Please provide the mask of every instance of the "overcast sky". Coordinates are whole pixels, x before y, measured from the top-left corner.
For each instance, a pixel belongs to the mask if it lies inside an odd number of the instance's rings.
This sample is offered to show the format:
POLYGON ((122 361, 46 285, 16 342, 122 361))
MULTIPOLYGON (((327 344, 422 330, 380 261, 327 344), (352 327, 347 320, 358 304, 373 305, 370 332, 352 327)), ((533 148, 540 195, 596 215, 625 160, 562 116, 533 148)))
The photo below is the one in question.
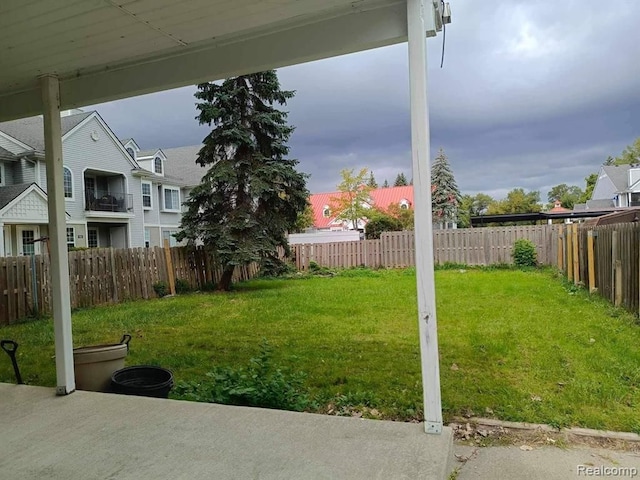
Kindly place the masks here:
MULTIPOLYGON (((584 187, 584 177, 596 170, 609 155, 616 156, 640 134, 640 3, 636 0, 497 1, 489 2, 451 0, 453 23, 447 26, 444 69, 439 68, 443 35, 428 40, 430 122, 432 158, 441 146, 446 152, 462 194, 484 192, 500 199, 514 187, 540 191, 544 202, 549 188, 562 182, 584 187)), ((308 186, 311 192, 334 191, 342 168, 370 168, 380 184, 386 179, 391 183, 400 171, 411 177, 407 46, 403 44, 278 70, 283 88, 298 91, 287 107, 291 124, 297 127, 290 141, 291 156, 300 160, 299 169, 311 175, 308 186)), ((94 106, 120 138, 134 137, 142 149, 200 144, 209 128, 197 125, 193 86, 94 106)))

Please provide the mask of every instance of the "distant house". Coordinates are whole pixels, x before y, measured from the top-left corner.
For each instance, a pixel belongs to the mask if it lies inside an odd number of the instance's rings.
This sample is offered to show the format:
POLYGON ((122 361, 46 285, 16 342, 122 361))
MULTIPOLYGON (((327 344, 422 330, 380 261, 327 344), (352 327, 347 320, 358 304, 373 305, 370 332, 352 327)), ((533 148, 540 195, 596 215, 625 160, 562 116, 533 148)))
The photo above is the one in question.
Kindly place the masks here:
POLYGON ((137 163, 141 169, 137 174, 141 180, 140 193, 142 204, 142 212, 138 214, 143 218, 144 247, 163 246, 165 240, 169 241, 170 246, 178 245, 174 235, 178 232, 184 207, 182 203, 186 200, 193 185, 183 174, 190 171, 192 165, 196 166, 194 157, 184 158, 174 152, 181 149, 159 149, 141 150, 134 139, 126 139, 121 141, 128 153, 137 163))
MULTIPOLYGON (((66 239, 68 247, 127 247, 143 245, 143 221, 141 216, 140 177, 141 169, 97 112, 68 111, 61 117, 64 170, 64 193, 67 216, 66 239)), ((48 236, 48 221, 46 171, 44 157, 43 118, 40 116, 0 123, 0 205, 0 228, 2 236, 0 243, 0 254, 8 256, 36 254, 42 252, 42 243, 33 241, 48 236)))
MULTIPOLYGON (((338 198, 343 194, 340 192, 329 192, 325 193, 312 194, 309 199, 312 207, 314 220, 314 229, 317 231, 336 231, 353 230, 353 225, 349 221, 338 219, 339 212, 332 211, 332 198, 338 198)), ((363 206, 366 208, 377 208, 386 211, 392 205, 396 205, 402 209, 413 209, 414 201, 413 186, 400 186, 398 187, 392 187, 375 189, 370 192, 370 200, 363 206)), ((363 230, 367 222, 367 218, 362 218, 358 220, 358 230, 363 230)))
POLYGON ((587 202, 587 209, 608 207, 616 208, 627 207, 636 207, 640 206, 640 167, 629 165, 621 165, 617 166, 602 166, 599 173, 593 192, 591 200, 587 202))
MULTIPOLYGON (((66 237, 67 247, 107 247, 124 248, 162 245, 163 239, 168 239, 174 244, 183 209, 182 203, 187 196, 192 183, 183 177, 194 169, 197 152, 187 160, 177 155, 172 160, 161 148, 144 152, 133 139, 119 140, 98 112, 67 111, 61 116, 65 207, 67 214, 66 237)), ((48 204, 42 116, 0 123, 0 256, 32 255, 42 253, 43 243, 38 240, 48 236, 48 204)))

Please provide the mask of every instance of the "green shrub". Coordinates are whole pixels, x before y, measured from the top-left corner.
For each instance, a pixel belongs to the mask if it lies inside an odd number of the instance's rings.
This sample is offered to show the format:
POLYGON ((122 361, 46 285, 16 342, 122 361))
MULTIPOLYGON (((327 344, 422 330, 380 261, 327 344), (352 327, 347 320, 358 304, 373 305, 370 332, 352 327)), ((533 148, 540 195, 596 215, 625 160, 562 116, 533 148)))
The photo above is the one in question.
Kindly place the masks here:
POLYGON ((335 270, 333 270, 327 267, 320 266, 317 262, 313 261, 310 261, 308 270, 309 274, 314 275, 326 276, 327 275, 333 275, 335 274, 335 270))
POLYGON ((380 215, 370 220, 366 225, 365 232, 366 239, 379 239, 381 234, 381 233, 391 231, 403 231, 403 224, 397 219, 388 215, 380 215))
POLYGON ((512 255, 514 263, 517 267, 535 267, 537 264, 537 257, 535 244, 529 240, 525 239, 517 239, 513 246, 512 255))
POLYGON ((263 257, 260 263, 260 277, 270 278, 279 277, 290 275, 296 272, 295 265, 290 261, 280 259, 274 256, 263 257))
POLYGON ((188 281, 184 279, 177 279, 175 282, 175 289, 177 294, 181 294, 190 292, 192 290, 188 281))
POLYGON ((249 406, 299 411, 303 411, 310 408, 312 404, 310 397, 303 387, 305 376, 302 372, 291 374, 287 373, 271 363, 271 348, 265 340, 262 345, 258 356, 250 360, 247 368, 216 367, 206 375, 210 379, 203 382, 181 382, 176 385, 175 395, 187 400, 245 406, 249 406))
POLYGON ((162 297, 166 296, 169 292, 167 283, 163 281, 160 281, 153 284, 153 288, 158 297, 162 298, 162 297))

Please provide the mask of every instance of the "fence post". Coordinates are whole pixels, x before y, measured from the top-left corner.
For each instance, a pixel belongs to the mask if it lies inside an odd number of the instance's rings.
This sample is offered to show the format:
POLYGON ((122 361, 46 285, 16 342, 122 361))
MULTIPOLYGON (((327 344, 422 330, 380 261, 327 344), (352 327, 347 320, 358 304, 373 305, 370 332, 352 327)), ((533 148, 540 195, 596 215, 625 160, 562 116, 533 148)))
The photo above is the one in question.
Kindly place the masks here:
POLYGON ((571 245, 572 234, 574 226, 572 223, 567 226, 567 232, 565 236, 565 245, 567 272, 567 280, 570 281, 573 279, 573 265, 574 267, 573 258, 573 249, 571 245))
POLYGON ((587 253, 588 267, 588 272, 589 292, 594 294, 597 290, 595 276, 595 264, 594 239, 595 235, 593 230, 589 230, 587 235, 588 247, 587 253))
POLYGON ((622 303, 622 264, 621 260, 616 260, 615 263, 615 306, 620 306, 622 303))
POLYGON ((564 227, 565 226, 561 225, 558 231, 557 246, 557 266, 560 271, 564 272, 564 264, 563 245, 564 231, 564 227))
POLYGON ((164 249, 165 257, 167 265, 167 269, 169 288, 171 295, 175 295, 174 269, 171 254, 170 248, 170 244, 168 239, 164 239, 164 249))
POLYGON ((110 265, 112 285, 113 287, 112 291, 113 293, 112 297, 114 303, 118 303, 118 286, 117 277, 115 256, 113 246, 108 250, 110 250, 110 265))
POLYGON ((577 285, 580 281, 580 263, 579 254, 578 231, 578 226, 574 225, 572 232, 573 263, 574 283, 577 285))
POLYGON ((616 267, 616 263, 618 259, 618 231, 614 230, 612 233, 612 240, 611 249, 612 259, 611 266, 612 264, 611 277, 611 289, 614 296, 614 304, 615 302, 617 289, 616 280, 617 280, 616 275, 617 270, 616 267))
POLYGON ((35 254, 31 256, 31 268, 32 286, 31 284, 32 292, 32 299, 33 311, 35 315, 39 315, 38 300, 37 280, 36 275, 36 258, 35 254))

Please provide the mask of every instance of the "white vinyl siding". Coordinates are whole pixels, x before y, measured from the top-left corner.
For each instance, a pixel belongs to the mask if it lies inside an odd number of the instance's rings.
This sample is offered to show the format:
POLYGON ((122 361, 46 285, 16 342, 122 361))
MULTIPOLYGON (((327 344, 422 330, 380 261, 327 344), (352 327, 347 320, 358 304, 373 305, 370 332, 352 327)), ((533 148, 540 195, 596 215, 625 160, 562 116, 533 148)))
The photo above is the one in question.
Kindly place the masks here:
MULTIPOLYGON (((82 195, 85 173, 88 177, 94 175, 90 170, 101 171, 108 171, 110 175, 124 175, 124 185, 123 194, 131 193, 132 209, 126 211, 134 214, 134 217, 123 220, 127 225, 127 236, 131 236, 127 244, 133 247, 142 247, 144 243, 143 209, 141 191, 141 178, 132 175, 133 162, 130 156, 124 149, 119 141, 111 136, 103 127, 101 122, 96 118, 92 118, 63 139, 63 152, 64 164, 72 170, 75 189, 74 195, 82 197, 82 201, 67 202, 66 209, 70 216, 71 223, 85 223, 87 219, 85 210, 86 204, 82 195), (90 134, 94 131, 98 132, 98 141, 94 140, 90 134)), ((99 246, 109 245, 109 238, 103 238, 103 234, 99 232, 99 246)), ((46 165, 42 163, 41 173, 43 184, 46 190, 46 165)))

